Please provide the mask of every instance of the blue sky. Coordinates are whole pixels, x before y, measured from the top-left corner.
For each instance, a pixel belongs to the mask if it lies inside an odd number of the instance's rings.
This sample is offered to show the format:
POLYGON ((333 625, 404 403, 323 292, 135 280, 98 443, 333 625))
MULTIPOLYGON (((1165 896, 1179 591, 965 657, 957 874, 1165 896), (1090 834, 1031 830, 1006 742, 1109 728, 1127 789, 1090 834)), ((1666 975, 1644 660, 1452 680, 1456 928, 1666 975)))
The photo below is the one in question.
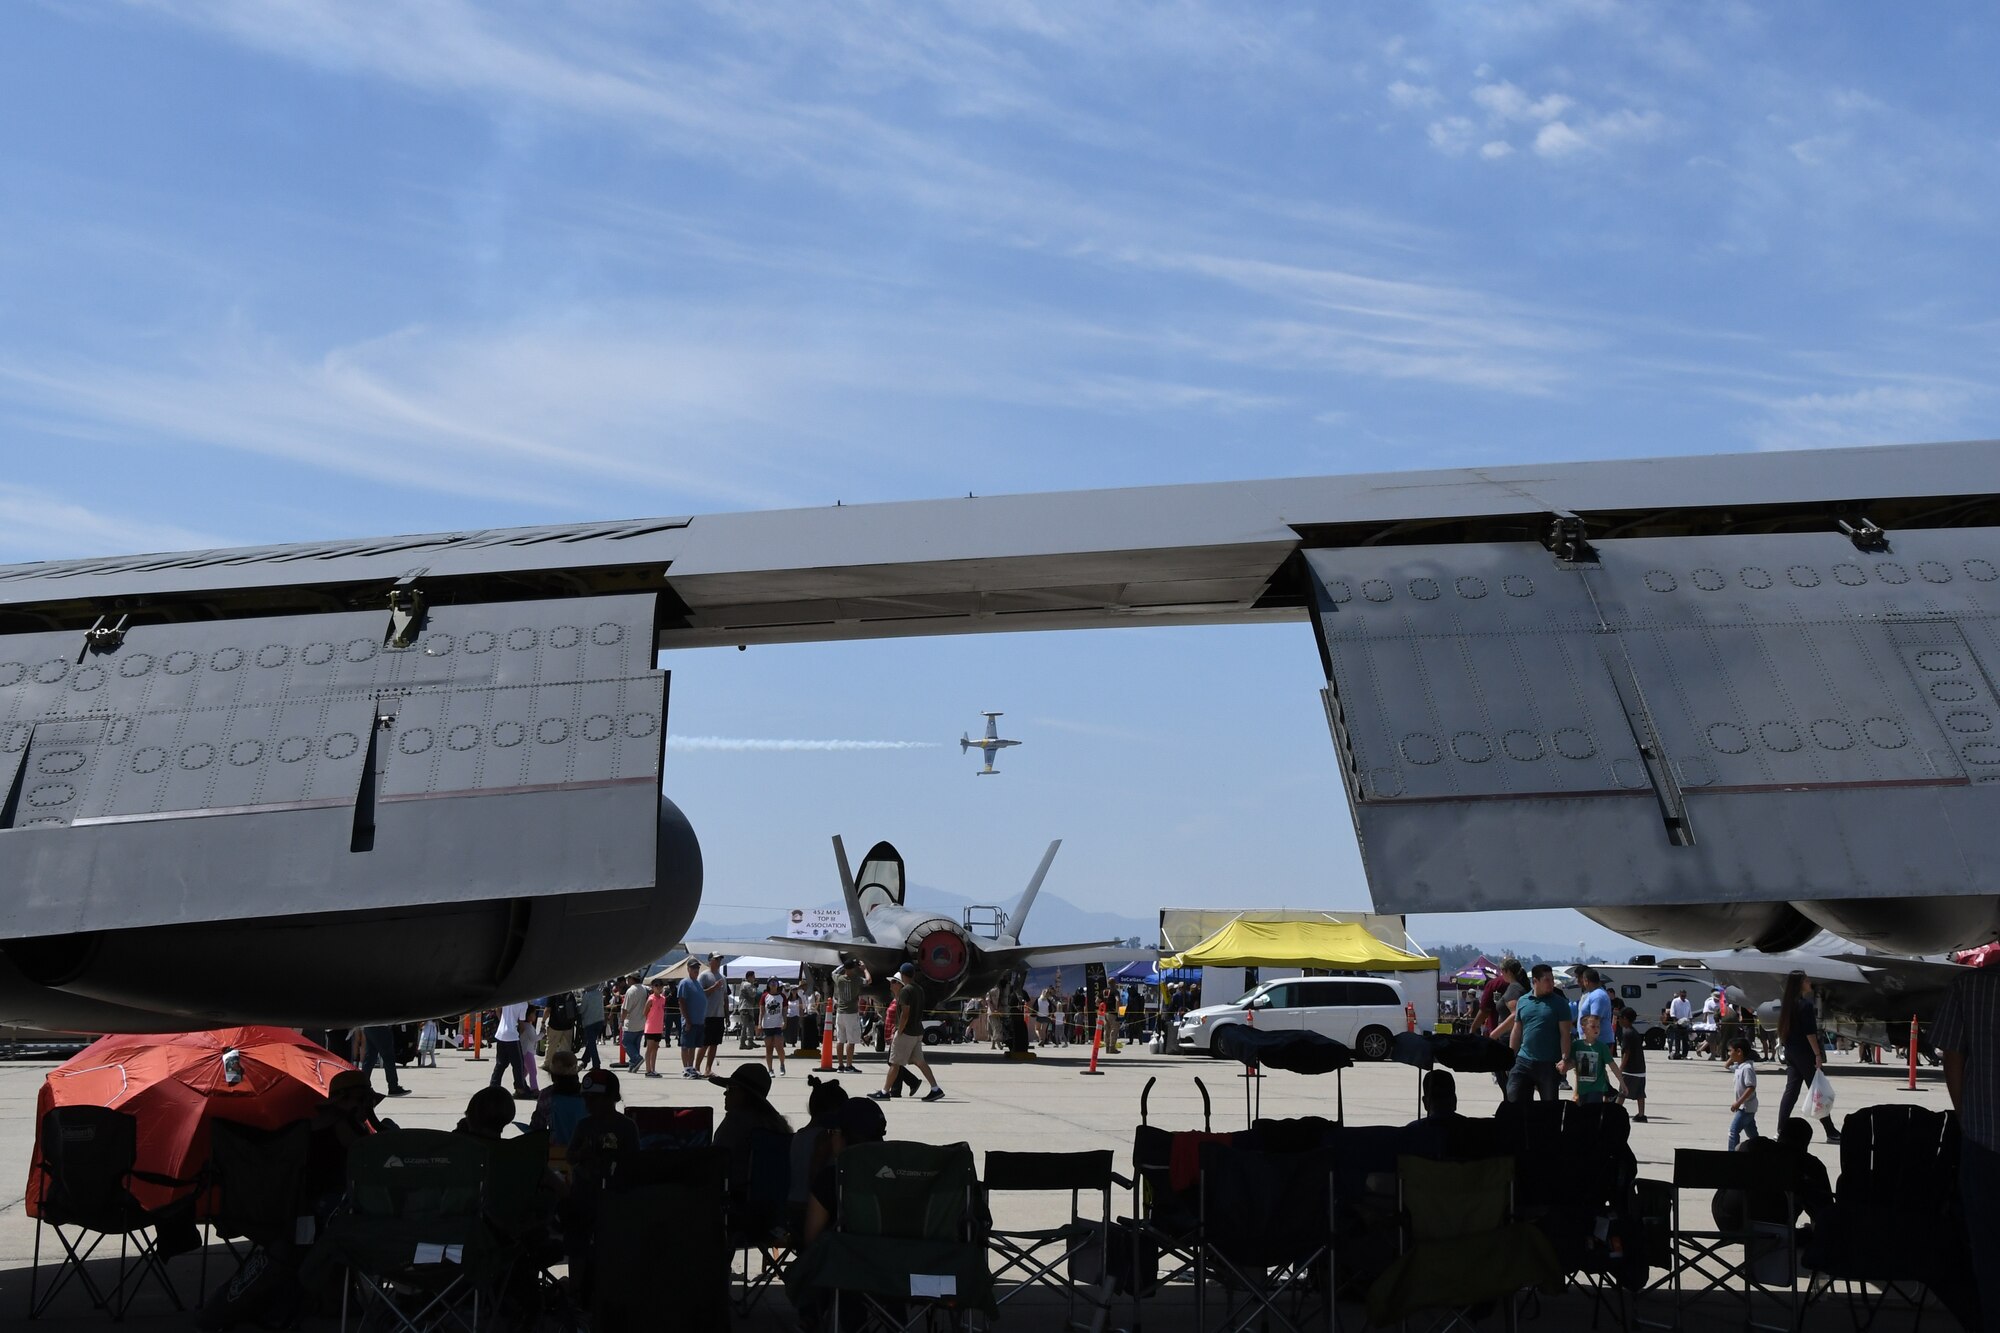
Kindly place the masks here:
MULTIPOLYGON (((2000 336, 1992 230, 2000 168, 1996 26, 1985 6, 1271 4, 557 5, 156 2, 10 5, 0 42, 0 559, 862 500, 1432 466, 2000 435, 1991 370, 2000 336)), ((1049 887, 1077 901, 1142 915, 1161 903, 1359 905, 1365 895, 1318 705, 1310 632, 1300 626, 797 647, 677 657, 672 730, 683 735, 948 740, 993 707, 1030 743, 982 782, 951 748, 839 753, 677 751, 668 782, 704 835, 713 902, 779 905, 825 897, 827 833, 903 842, 915 876, 969 893, 1014 891, 1051 835, 1069 839, 1049 887)), ((1602 938, 1576 919, 1424 924, 1423 934, 1602 938)))

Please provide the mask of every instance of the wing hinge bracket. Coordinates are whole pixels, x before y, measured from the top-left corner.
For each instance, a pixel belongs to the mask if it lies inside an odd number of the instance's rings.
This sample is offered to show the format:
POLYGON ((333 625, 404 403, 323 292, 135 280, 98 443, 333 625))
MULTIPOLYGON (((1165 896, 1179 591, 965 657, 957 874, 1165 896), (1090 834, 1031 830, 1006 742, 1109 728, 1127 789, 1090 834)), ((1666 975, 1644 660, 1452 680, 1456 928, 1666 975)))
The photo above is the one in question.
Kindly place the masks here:
POLYGON ((1588 541, 1585 520, 1570 511, 1554 511, 1548 515, 1548 525, 1543 538, 1543 545, 1560 561, 1570 564, 1595 563, 1598 555, 1588 541))
POLYGON ((426 608, 426 595, 417 582, 426 569, 417 569, 406 574, 390 588, 387 599, 390 618, 384 640, 384 647, 392 649, 405 649, 413 646, 422 631, 426 608))
POLYGON ((111 652, 121 646, 130 624, 130 614, 121 614, 114 624, 108 614, 99 616, 90 628, 84 632, 82 644, 77 660, 80 664, 88 654, 111 652))
POLYGON ((1836 519, 1837 527, 1850 540, 1857 550, 1865 552, 1882 552, 1888 549, 1887 533, 1865 515, 1857 514, 1853 518, 1841 517, 1836 519))

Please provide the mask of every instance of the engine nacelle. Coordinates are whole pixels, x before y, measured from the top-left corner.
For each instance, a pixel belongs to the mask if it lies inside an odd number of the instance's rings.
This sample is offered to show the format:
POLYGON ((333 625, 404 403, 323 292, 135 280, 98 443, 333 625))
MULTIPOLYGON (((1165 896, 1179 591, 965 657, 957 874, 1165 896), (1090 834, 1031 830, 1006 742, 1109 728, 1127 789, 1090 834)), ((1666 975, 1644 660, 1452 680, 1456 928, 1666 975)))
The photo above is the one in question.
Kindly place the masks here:
POLYGON ((918 924, 907 933, 905 943, 924 980, 938 986, 947 986, 958 981, 969 968, 971 954, 963 926, 946 918, 931 918, 918 924))

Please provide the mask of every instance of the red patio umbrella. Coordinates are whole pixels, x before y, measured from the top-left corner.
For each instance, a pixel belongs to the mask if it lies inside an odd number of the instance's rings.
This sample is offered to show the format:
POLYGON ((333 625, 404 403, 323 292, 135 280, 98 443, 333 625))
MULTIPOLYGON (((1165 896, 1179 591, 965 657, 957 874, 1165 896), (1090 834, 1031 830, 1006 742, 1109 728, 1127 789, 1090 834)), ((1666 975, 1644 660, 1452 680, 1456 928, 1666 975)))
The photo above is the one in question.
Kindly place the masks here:
MULTIPOLYGON (((41 1118, 53 1107, 73 1105, 112 1107, 137 1120, 137 1169, 181 1179, 191 1178, 209 1159, 209 1122, 223 1120, 271 1130, 313 1115, 325 1099, 331 1078, 352 1065, 287 1028, 241 1027, 178 1034, 120 1034, 102 1038, 48 1074, 37 1099, 37 1141, 25 1199, 28 1215, 40 1216, 41 1118)), ((175 1191, 135 1181, 132 1192, 149 1209, 169 1203, 175 1191)))

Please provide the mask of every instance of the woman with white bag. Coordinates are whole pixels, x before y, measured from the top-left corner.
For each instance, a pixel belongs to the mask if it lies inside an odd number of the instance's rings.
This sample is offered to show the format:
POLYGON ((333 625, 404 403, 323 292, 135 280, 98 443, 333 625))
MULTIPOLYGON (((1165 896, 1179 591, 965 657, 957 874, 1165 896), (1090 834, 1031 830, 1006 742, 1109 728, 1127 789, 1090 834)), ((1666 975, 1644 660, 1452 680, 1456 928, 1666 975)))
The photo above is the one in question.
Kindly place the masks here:
POLYGON ((1786 977, 1778 1019, 1778 1031, 1786 1068, 1786 1087, 1779 1103, 1778 1122, 1780 1128, 1790 1116, 1802 1090, 1808 1090, 1808 1116, 1819 1119, 1829 1143, 1838 1144, 1841 1137, 1832 1120, 1833 1092, 1823 1072, 1824 1055, 1816 1006, 1812 998, 1812 982, 1803 971, 1794 970, 1786 977))

